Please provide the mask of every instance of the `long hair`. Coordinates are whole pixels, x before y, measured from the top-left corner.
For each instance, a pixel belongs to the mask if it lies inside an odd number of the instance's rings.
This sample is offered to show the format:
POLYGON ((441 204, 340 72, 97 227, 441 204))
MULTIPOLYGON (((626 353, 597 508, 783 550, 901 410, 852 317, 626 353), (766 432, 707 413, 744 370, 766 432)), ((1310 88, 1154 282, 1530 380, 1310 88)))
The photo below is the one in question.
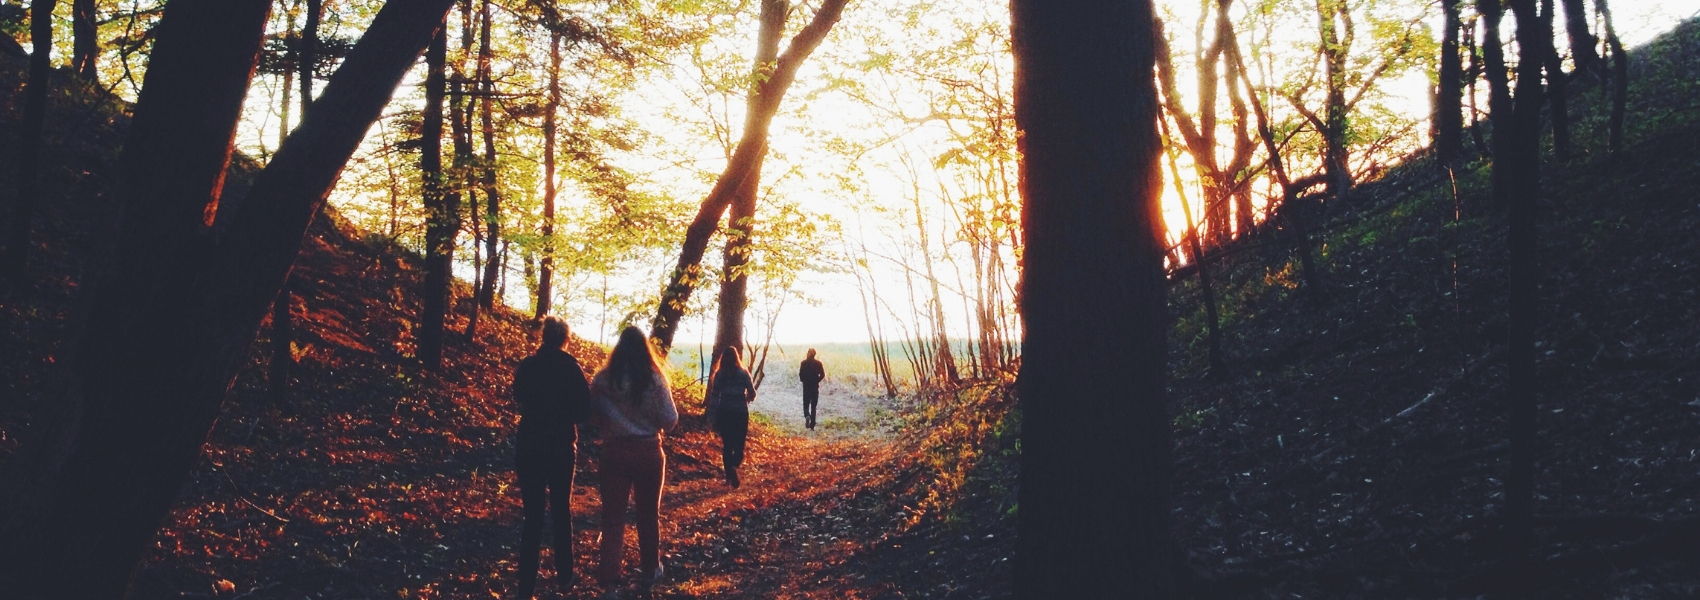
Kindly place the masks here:
POLYGON ((734 346, 727 346, 720 350, 719 355, 712 364, 708 382, 708 388, 713 389, 724 371, 728 374, 743 374, 743 378, 748 379, 748 375, 743 369, 738 348, 734 346))
POLYGON ((610 354, 603 371, 609 375, 616 388, 628 393, 627 399, 636 398, 630 392, 644 391, 653 383, 656 376, 661 373, 659 360, 647 338, 642 331, 633 326, 627 326, 622 331, 617 342, 610 354))

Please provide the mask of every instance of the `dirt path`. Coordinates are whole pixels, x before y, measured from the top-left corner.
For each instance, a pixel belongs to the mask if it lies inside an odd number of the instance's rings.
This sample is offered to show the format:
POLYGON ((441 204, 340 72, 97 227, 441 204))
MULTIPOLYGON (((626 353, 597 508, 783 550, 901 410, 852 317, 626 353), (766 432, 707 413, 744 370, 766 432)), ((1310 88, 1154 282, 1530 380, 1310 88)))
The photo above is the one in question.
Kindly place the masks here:
POLYGON ((822 436, 862 436, 883 437, 887 434, 877 421, 887 406, 882 400, 866 396, 837 381, 830 379, 822 383, 817 411, 817 428, 812 432, 804 428, 801 383, 791 371, 769 375, 763 382, 755 400, 751 405, 752 412, 764 416, 772 423, 791 433, 822 436))

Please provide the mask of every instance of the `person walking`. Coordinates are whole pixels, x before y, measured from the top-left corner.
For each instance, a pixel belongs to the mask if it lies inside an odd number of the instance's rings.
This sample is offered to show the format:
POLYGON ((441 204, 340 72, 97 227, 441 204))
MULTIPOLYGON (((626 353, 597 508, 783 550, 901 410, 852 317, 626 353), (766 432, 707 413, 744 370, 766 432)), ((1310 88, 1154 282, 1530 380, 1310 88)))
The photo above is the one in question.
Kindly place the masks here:
POLYGON ((820 361, 816 359, 816 349, 809 348, 805 359, 800 363, 799 374, 803 390, 803 403, 806 428, 811 430, 815 428, 817 411, 819 399, 819 386, 826 376, 824 367, 820 361))
POLYGON ((737 348, 728 347, 722 350, 711 373, 708 387, 709 391, 710 413, 713 427, 722 440, 723 469, 726 482, 735 489, 741 485, 738 475, 738 470, 744 459, 749 420, 748 405, 756 397, 750 374, 742 367, 737 348))
POLYGON ((540 345, 535 353, 521 362, 514 375, 512 390, 520 415, 518 428, 516 469, 523 514, 520 548, 518 598, 529 600, 533 596, 540 559, 541 539, 546 514, 552 525, 555 569, 558 583, 563 591, 571 589, 575 579, 572 544, 573 534, 570 506, 577 438, 576 425, 587 420, 590 412, 589 388, 579 363, 565 348, 568 336, 568 325, 562 318, 551 315, 543 319, 540 345))
POLYGON ((629 326, 622 331, 603 369, 591 381, 592 423, 597 426, 601 440, 602 455, 598 473, 601 502, 601 539, 598 578, 606 598, 616 597, 621 584, 626 508, 628 500, 635 506, 640 566, 646 586, 655 584, 664 574, 659 552, 659 512, 666 460, 661 444, 661 433, 677 424, 678 414, 661 363, 648 339, 638 328, 629 326))

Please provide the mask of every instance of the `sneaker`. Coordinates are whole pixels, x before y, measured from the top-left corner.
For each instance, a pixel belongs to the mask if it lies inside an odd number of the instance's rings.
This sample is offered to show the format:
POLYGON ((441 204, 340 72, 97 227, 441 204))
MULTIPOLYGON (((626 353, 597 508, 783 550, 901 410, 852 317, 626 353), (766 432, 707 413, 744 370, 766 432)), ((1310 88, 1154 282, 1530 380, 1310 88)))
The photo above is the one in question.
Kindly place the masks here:
POLYGON ((658 563, 655 568, 644 575, 643 584, 646 587, 652 587, 658 583, 664 577, 665 573, 664 565, 658 563))

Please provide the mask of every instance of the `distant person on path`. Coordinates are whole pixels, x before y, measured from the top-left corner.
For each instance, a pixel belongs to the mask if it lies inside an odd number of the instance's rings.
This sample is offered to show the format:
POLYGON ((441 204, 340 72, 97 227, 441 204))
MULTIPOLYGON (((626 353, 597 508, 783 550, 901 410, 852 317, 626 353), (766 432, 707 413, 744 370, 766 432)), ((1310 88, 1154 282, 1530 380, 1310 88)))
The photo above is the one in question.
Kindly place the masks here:
POLYGON ((799 374, 803 390, 803 403, 806 428, 811 430, 815 428, 817 410, 819 399, 819 386, 826 376, 824 367, 820 361, 815 358, 817 353, 815 349, 811 348, 807 350, 807 356, 801 363, 799 374))
POLYGON ((521 362, 515 373, 512 389, 520 414, 517 437, 517 476, 523 509, 519 567, 519 598, 527 600, 533 597, 540 556, 541 538, 546 509, 553 528, 554 559, 558 583, 563 591, 570 589, 575 579, 572 544, 573 536, 570 506, 576 448, 576 424, 585 422, 590 415, 590 394, 584 374, 575 358, 565 350, 568 334, 567 322, 551 314, 543 319, 540 346, 534 354, 521 362))
POLYGON ((602 457, 598 472, 601 501, 601 542, 598 578, 607 598, 616 594, 621 581, 627 499, 636 507, 640 565, 646 585, 653 585, 664 574, 659 552, 659 511, 666 459, 661 445, 661 432, 677 424, 678 414, 660 361, 648 339, 638 328, 628 326, 623 330, 604 367, 591 382, 592 423, 596 424, 602 441, 602 457))
POLYGON ((722 440, 723 469, 726 482, 735 489, 741 485, 737 472, 744 459, 749 420, 748 405, 756 397, 750 374, 742 367, 737 347, 724 348, 710 375, 708 401, 711 405, 708 411, 713 427, 722 440))

